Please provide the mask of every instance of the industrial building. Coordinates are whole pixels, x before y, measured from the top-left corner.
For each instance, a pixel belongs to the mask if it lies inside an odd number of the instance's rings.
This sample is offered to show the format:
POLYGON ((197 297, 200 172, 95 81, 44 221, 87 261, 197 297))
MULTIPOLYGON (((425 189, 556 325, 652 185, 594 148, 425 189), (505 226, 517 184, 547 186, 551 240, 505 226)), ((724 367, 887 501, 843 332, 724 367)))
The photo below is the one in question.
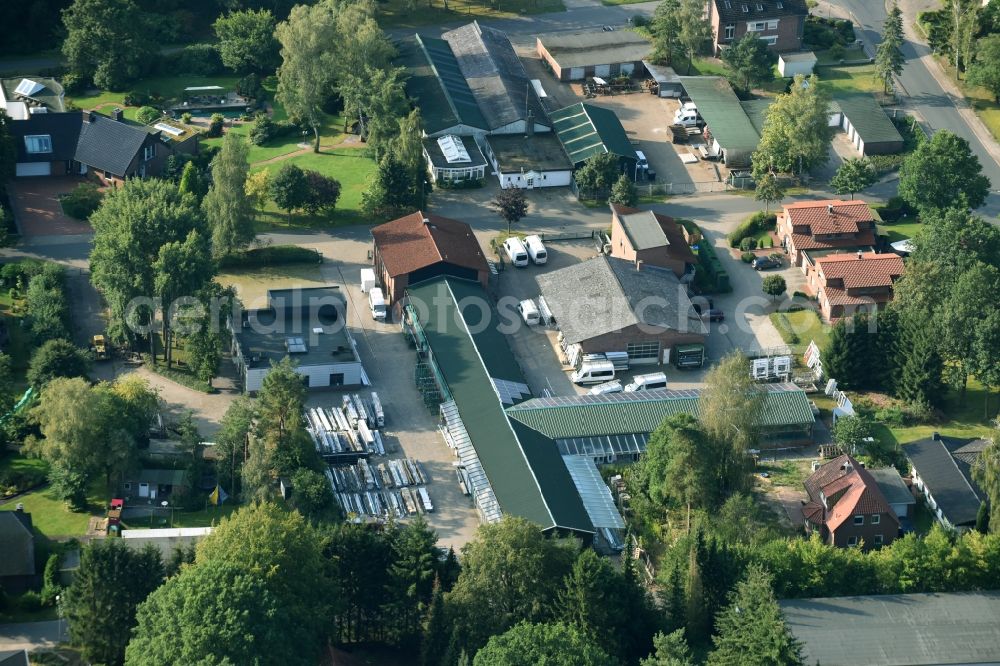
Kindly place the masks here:
POLYGON ((568 350, 575 345, 580 353, 628 352, 630 365, 667 364, 677 346, 698 345, 704 346, 707 336, 706 326, 691 305, 686 287, 671 270, 608 256, 601 256, 538 276, 537 280, 543 297, 553 314, 561 332, 561 340, 568 350))
POLYGON ((306 386, 312 388, 367 385, 369 382, 356 348, 356 344, 346 325, 346 298, 338 286, 273 290, 267 291, 267 307, 243 311, 238 321, 230 320, 232 358, 241 375, 244 392, 253 393, 258 391, 273 362, 277 362, 288 356, 295 362, 297 372, 302 375, 306 386))
POLYGON ((637 155, 621 123, 613 111, 593 104, 578 103, 553 112, 550 117, 557 137, 574 168, 578 168, 590 157, 596 154, 610 153, 619 157, 619 171, 634 178, 637 160, 637 155))
POLYGON ((533 189, 543 187, 569 186, 572 180, 573 165, 567 157, 559 140, 554 134, 548 132, 531 136, 491 135, 483 138, 484 151, 502 188, 533 189))
POLYGON ((601 31, 562 32, 539 35, 536 39, 536 50, 540 58, 547 63, 557 79, 561 81, 576 81, 591 77, 601 77, 606 78, 632 74, 637 71, 642 72, 643 62, 652 53, 652 44, 637 32, 627 30, 601 31))

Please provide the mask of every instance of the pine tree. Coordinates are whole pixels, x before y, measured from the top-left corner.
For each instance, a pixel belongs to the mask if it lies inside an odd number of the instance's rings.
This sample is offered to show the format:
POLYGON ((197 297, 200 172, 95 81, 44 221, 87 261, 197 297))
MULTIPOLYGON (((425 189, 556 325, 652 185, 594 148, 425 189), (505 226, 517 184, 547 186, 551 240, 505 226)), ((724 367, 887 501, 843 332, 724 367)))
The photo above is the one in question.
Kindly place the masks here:
POLYGON ((443 591, 447 592, 451 590, 458 578, 461 569, 454 547, 449 547, 448 551, 443 561, 440 562, 438 574, 443 591))
POLYGON ((451 634, 445 613, 444 598, 440 579, 435 577, 431 602, 426 617, 421 645, 420 662, 421 666, 435 666, 442 663, 442 658, 447 651, 451 634))
POLYGON ((423 518, 418 515, 397 533, 393 541, 394 561, 390 568, 391 586, 397 597, 395 601, 397 625, 402 645, 414 640, 420 635, 420 623, 427 610, 433 591, 435 580, 435 563, 437 558, 436 535, 423 518))
POLYGON ((877 48, 874 62, 875 78, 881 83, 886 94, 890 93, 894 88, 893 77, 901 75, 905 61, 901 48, 904 40, 902 14, 895 1, 885 20, 883 27, 882 40, 877 48))
POLYGON ((194 163, 189 161, 184 166, 178 188, 182 194, 186 193, 194 196, 199 201, 206 195, 206 188, 204 179, 201 173, 194 163))
POLYGON ((904 325, 904 330, 900 338, 900 350, 896 353, 901 353, 903 359, 896 386, 896 392, 898 397, 910 403, 928 405, 932 407, 940 406, 944 397, 944 384, 943 380, 944 364, 937 348, 938 342, 934 334, 926 324, 914 321, 907 321, 904 325))
POLYGON ((622 174, 614 184, 609 198, 609 202, 624 206, 635 206, 638 197, 635 185, 632 181, 626 174, 622 174))
POLYGON ((786 626, 772 588, 772 576, 759 566, 751 564, 744 579, 737 584, 730 597, 731 604, 720 613, 716 620, 717 633, 713 638, 715 649, 709 654, 708 666, 797 666, 802 664, 801 648, 786 626))
POLYGON ((696 533, 694 541, 689 548, 687 578, 685 588, 685 612, 686 621, 685 634, 698 643, 709 637, 709 619, 701 564, 698 560, 704 545, 703 536, 700 530, 696 533))

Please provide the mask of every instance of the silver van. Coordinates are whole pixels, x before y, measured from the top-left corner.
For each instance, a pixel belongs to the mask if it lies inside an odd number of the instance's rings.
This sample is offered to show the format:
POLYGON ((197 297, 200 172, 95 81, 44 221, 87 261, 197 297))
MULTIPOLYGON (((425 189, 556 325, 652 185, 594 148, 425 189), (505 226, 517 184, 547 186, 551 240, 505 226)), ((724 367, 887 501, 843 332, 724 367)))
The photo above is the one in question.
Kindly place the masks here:
POLYGON ((665 373, 659 372, 640 375, 636 375, 631 383, 627 384, 624 389, 625 392, 633 392, 645 390, 664 389, 667 387, 667 379, 665 373))
POLYGON ((576 384, 599 384, 613 380, 615 376, 615 366, 609 361, 594 361, 592 362, 584 362, 579 369, 571 374, 571 381, 576 384))
POLYGON ((547 263, 547 251, 539 235, 532 235, 525 238, 524 243, 528 254, 532 262, 537 265, 541 265, 547 263))
POLYGON ((516 267, 524 267, 528 265, 529 261, 529 257, 526 249, 521 240, 517 237, 513 236, 504 241, 503 246, 509 260, 516 267))

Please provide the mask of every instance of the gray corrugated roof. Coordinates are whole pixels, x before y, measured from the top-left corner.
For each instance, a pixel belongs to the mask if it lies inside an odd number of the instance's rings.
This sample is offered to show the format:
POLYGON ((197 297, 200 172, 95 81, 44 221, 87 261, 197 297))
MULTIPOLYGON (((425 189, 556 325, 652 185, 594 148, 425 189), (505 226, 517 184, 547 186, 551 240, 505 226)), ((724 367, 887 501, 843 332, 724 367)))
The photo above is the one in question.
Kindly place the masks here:
POLYGON ((488 129, 488 122, 479 109, 478 104, 461 71, 449 44, 441 39, 417 35, 411 51, 402 51, 411 55, 408 60, 411 75, 407 82, 408 93, 415 98, 421 109, 422 117, 432 133, 460 124, 484 130, 488 129))
POLYGON ((685 288, 671 271, 647 266, 638 271, 632 262, 605 256, 601 256, 562 269, 539 275, 537 279, 546 302, 552 311, 568 344, 572 344, 641 323, 699 334, 706 334, 704 323, 695 317, 685 288))
POLYGON ((943 441, 930 438, 904 446, 904 453, 941 510, 945 518, 954 526, 970 525, 975 523, 976 518, 981 501, 969 480, 962 472, 943 441))
POLYGON ((804 663, 828 666, 914 666, 948 664, 1000 664, 1000 592, 988 592, 886 595, 786 600, 779 602, 789 629, 803 645, 804 663))
POLYGON ((523 67, 505 33, 474 22, 444 33, 442 37, 448 44, 463 75, 491 129, 495 129, 526 118, 529 108, 536 123, 547 124, 547 116, 531 85, 523 67))
POLYGON ((848 118, 862 140, 866 145, 876 143, 897 142, 902 144, 903 139, 899 132, 872 95, 864 93, 857 94, 838 94, 836 98, 843 113, 848 118))
POLYGON ((150 134, 145 128, 117 121, 91 112, 91 122, 83 122, 76 151, 76 161, 96 169, 109 172, 117 176, 124 176, 129 166, 150 134))
POLYGON ((584 32, 561 32, 538 35, 537 38, 548 52, 562 68, 617 64, 641 61, 649 56, 652 51, 652 46, 648 39, 633 31, 625 30, 606 31, 605 30, 584 32))
POLYGON ((886 500, 889 504, 915 504, 915 499, 900 476, 899 472, 893 467, 867 470, 876 482, 879 488, 886 500))
POLYGON ((618 215, 624 230, 635 250, 643 250, 665 246, 669 244, 665 234, 653 211, 643 211, 638 213, 618 215))

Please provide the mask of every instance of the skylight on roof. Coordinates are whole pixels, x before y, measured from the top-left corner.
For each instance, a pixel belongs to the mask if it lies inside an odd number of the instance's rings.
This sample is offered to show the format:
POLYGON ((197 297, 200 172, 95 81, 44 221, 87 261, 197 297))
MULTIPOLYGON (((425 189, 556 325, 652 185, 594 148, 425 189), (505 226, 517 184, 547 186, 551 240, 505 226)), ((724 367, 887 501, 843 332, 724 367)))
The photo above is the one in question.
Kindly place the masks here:
POLYGON ((304 354, 308 352, 304 339, 300 337, 288 337, 286 340, 286 347, 289 354, 304 354))
POLYGON ((161 123, 154 124, 154 129, 160 130, 172 136, 176 137, 184 134, 184 130, 173 126, 166 123, 161 123))
POLYGON ((448 163, 467 163, 472 162, 469 154, 460 138, 453 135, 447 135, 437 139, 437 142, 448 163))
POLYGON ((44 89, 45 86, 35 81, 28 79, 22 79, 16 88, 14 93, 29 97, 35 95, 44 89))

